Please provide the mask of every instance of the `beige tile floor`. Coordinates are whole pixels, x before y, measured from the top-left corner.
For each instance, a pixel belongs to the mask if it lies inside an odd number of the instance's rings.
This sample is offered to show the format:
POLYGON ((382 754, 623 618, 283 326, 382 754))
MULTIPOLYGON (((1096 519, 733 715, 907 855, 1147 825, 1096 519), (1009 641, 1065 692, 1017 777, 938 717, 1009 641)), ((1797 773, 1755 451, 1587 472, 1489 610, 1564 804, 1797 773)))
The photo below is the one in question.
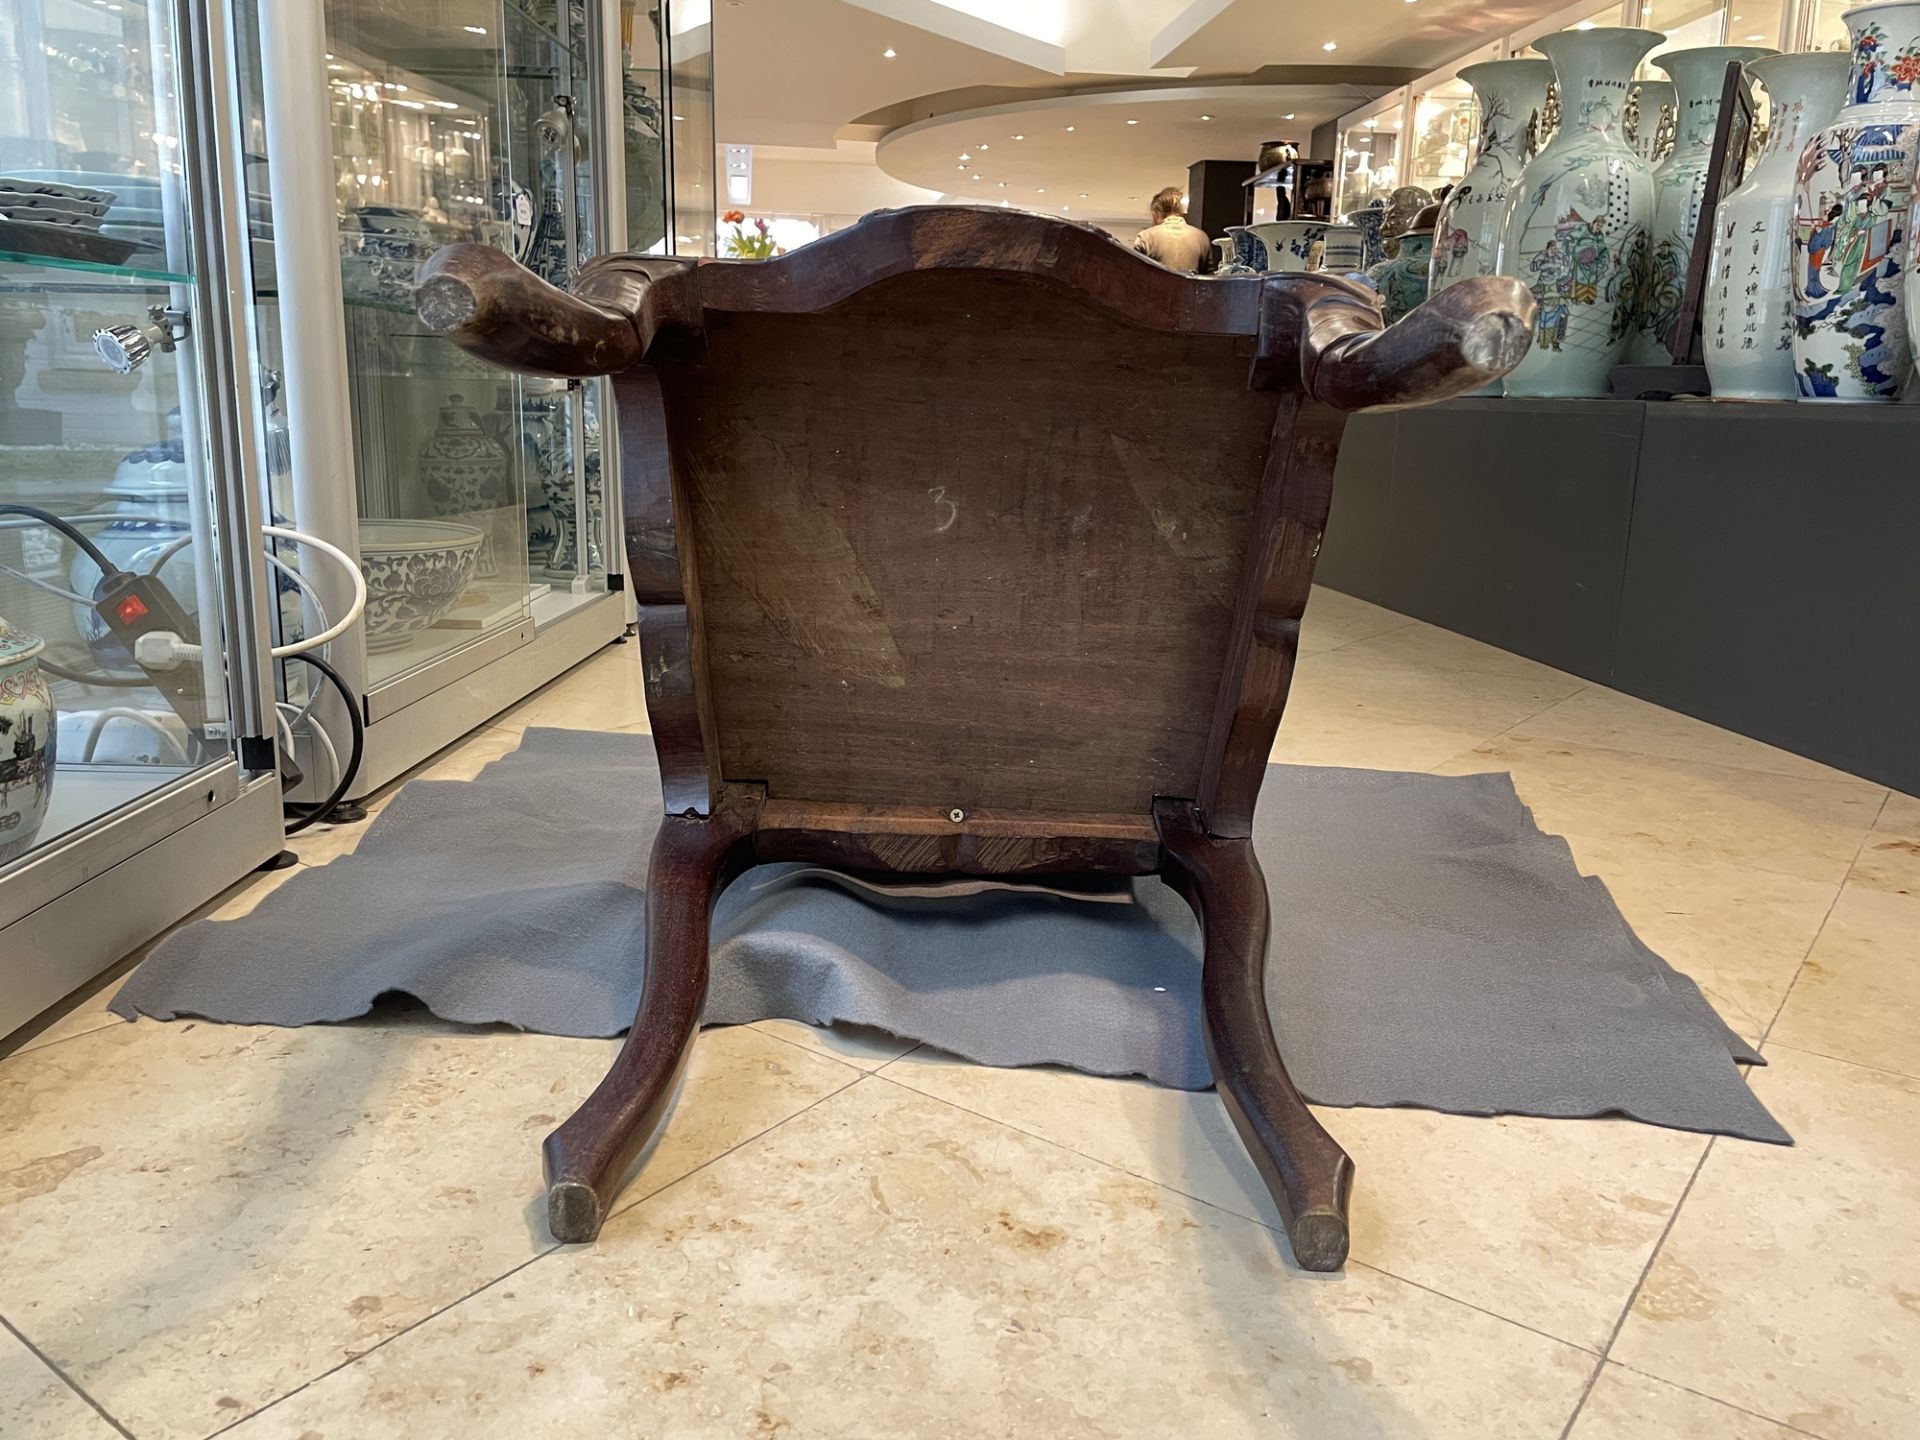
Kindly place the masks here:
MULTIPOLYGON (((1690 973, 1771 1062, 1750 1079, 1800 1141, 1789 1150, 1619 1123, 1460 1118, 1410 1110, 1322 1112, 1358 1163, 1353 1262, 1336 1278, 1291 1269, 1270 1204, 1214 1098, 1048 1070, 988 1071, 872 1034, 817 1031, 783 1021, 706 1033, 666 1138, 594 1248, 554 1248, 541 1225, 538 1140, 598 1079, 612 1044, 460 1029, 410 1011, 299 1031, 118 1021, 103 1010, 112 982, 0 1055, 0 1437, 474 1437, 1359 1437, 1438 1436, 1709 1440, 1920 1436, 1920 801, 1324 590, 1308 610, 1304 662, 1277 759, 1442 771, 1509 770, 1545 828, 1563 833, 1646 938, 1690 973)), ((467 779, 533 724, 644 729, 633 649, 613 647, 421 768, 421 777, 467 779)), ((358 843, 362 825, 300 837, 302 866, 322 864, 358 843)), ((239 915, 298 870, 247 881, 202 913, 239 915)))

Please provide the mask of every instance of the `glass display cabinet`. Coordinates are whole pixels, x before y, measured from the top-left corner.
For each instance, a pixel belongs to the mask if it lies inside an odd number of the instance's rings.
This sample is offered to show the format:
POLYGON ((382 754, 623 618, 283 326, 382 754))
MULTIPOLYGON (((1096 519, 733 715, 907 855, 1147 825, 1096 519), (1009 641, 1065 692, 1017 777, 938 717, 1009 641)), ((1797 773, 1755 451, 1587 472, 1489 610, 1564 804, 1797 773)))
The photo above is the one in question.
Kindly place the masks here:
MULTIPOLYGON (((251 40, 239 58, 242 101, 262 158, 253 175, 266 211, 281 220, 276 274, 256 264, 253 279, 259 350, 282 385, 287 463, 268 477, 270 508, 357 556, 375 594, 364 624, 340 648, 340 666, 365 707, 366 751, 350 797, 375 789, 622 633, 628 613, 618 535, 618 466, 610 463, 612 416, 601 385, 513 377, 475 361, 418 322, 411 303, 415 269, 441 245, 460 240, 498 246, 559 286, 604 245, 664 250, 671 215, 668 20, 660 0, 328 0, 312 6, 236 0, 251 40)), ((677 108, 711 127, 711 90, 677 108)), ((322 788, 329 762, 303 767, 322 788)), ((306 677, 289 673, 281 683, 296 694, 306 677)))
POLYGON ((29 0, 0 10, 0 800, 0 1036, 10 1031, 280 849, 282 822, 262 613, 265 571, 258 540, 259 413, 241 324, 219 279, 225 256, 245 244, 238 136, 220 122, 220 19, 189 0, 29 0), (185 643, 163 654, 145 647, 172 634, 185 643))
POLYGON ((1401 152, 1408 92, 1404 86, 1343 119, 1338 135, 1335 213, 1343 215, 1377 198, 1385 200, 1402 182, 1401 152))

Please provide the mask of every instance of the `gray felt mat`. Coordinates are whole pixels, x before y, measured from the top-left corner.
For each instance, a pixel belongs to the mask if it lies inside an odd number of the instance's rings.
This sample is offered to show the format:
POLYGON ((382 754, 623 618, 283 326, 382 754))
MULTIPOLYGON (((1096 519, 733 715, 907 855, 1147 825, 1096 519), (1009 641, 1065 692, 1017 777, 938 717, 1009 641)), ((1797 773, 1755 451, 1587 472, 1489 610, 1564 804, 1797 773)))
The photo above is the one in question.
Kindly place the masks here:
MULTIPOLYGON (((1505 774, 1458 777, 1274 765, 1264 783, 1255 842, 1270 885, 1274 919, 1267 995, 1282 1052, 1299 1089, 1318 1103, 1574 1117, 1619 1112, 1658 1124, 1785 1143, 1789 1138, 1742 1082, 1733 1061, 1760 1059, 1724 1025, 1694 984, 1638 941, 1598 879, 1580 876, 1562 839, 1539 832, 1505 774)), ((297 1026, 360 1016, 385 992, 409 993, 445 1019, 580 1036, 614 1036, 631 1022, 641 985, 645 862, 662 810, 650 739, 635 735, 532 728, 520 748, 468 782, 418 782, 401 789, 351 855, 292 879, 243 919, 189 925, 157 947, 112 1002, 116 1013, 297 1026)), ((1043 886, 871 884, 791 863, 751 869, 722 897, 715 915, 710 1024, 774 1018, 866 1024, 996 1066, 1055 1062, 1103 1075, 1138 1074, 1183 1089, 1211 1083, 1199 1026, 1199 929, 1184 904, 1157 880, 1119 881, 1081 893, 1043 886)))

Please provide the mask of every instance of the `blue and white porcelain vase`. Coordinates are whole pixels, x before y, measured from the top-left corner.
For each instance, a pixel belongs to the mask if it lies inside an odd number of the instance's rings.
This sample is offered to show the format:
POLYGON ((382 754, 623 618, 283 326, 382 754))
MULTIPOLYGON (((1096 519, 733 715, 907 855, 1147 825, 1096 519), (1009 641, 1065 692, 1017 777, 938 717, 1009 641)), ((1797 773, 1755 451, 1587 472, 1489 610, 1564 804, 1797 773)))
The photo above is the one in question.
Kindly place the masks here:
POLYGON ((1850 57, 1837 51, 1768 56, 1748 63, 1747 71, 1769 98, 1769 128, 1764 150, 1744 182, 1718 204, 1702 317, 1704 360, 1716 399, 1791 399, 1797 394, 1792 348, 1793 306, 1788 288, 1796 165, 1806 141, 1831 122, 1844 100, 1850 57))
POLYGON ((1385 244, 1381 229, 1386 216, 1384 199, 1377 199, 1368 205, 1346 213, 1342 218, 1342 224, 1357 227, 1361 232, 1364 246, 1362 263, 1356 268, 1364 270, 1382 262, 1387 258, 1385 244))
POLYGON ((1264 246, 1267 258, 1267 269, 1271 272, 1302 272, 1314 268, 1318 250, 1324 242, 1327 223, 1321 220, 1288 220, 1256 224, 1250 228, 1264 246))
POLYGON ((37 662, 44 645, 39 637, 15 631, 0 618, 0 866, 20 856, 30 848, 47 815, 54 781, 57 717, 49 681, 37 662))
POLYGON ((1560 99, 1560 121, 1552 139, 1527 166, 1515 189, 1504 226, 1496 272, 1527 282, 1538 305, 1534 343, 1502 387, 1508 396, 1597 396, 1607 393, 1609 373, 1623 355, 1632 332, 1639 282, 1645 267, 1654 208, 1651 172, 1625 142, 1621 122, 1634 68, 1664 36, 1643 29, 1599 27, 1547 35, 1534 42, 1554 65, 1560 99))
POLYGON ((1656 205, 1647 281, 1641 292, 1634 339, 1628 357, 1639 364, 1671 364, 1678 318, 1702 204, 1728 64, 1749 62, 1775 53, 1768 48, 1748 46, 1707 46, 1668 52, 1652 61, 1673 79, 1676 114, 1675 140, 1671 153, 1653 169, 1656 205))
POLYGON ((1430 289, 1434 294, 1465 278, 1494 274, 1502 227, 1514 185, 1531 156, 1530 138, 1536 131, 1554 69, 1543 58, 1488 61, 1462 68, 1457 77, 1472 87, 1480 120, 1478 148, 1470 168, 1442 203, 1431 254, 1430 289))
POLYGON ((1804 399, 1860 403, 1896 400, 1912 366, 1907 315, 1903 305, 1920 107, 1920 2, 1900 0, 1852 9, 1843 16, 1853 38, 1847 100, 1836 118, 1803 147, 1796 174, 1791 276, 1795 311, 1793 352, 1799 395, 1804 399))
POLYGON ((1323 234, 1320 269, 1328 273, 1343 275, 1361 271, 1365 268, 1366 243, 1364 230, 1356 226, 1341 224, 1326 226, 1323 234))

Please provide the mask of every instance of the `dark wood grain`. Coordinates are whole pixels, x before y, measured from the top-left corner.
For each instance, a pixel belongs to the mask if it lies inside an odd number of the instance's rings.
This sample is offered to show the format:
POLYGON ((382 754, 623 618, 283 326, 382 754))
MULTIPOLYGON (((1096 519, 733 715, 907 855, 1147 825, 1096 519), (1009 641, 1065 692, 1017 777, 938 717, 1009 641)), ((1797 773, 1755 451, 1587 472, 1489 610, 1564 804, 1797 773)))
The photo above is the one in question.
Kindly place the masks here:
POLYGON ((544 1147, 551 1233, 565 1243, 595 1239, 627 1171, 662 1123, 691 1051, 709 983, 709 917, 718 894, 750 863, 750 842, 759 804, 758 794, 745 787, 731 787, 720 795, 710 817, 667 816, 657 836, 648 872, 643 989, 634 1025, 611 1069, 580 1108, 547 1137, 544 1147))
POLYGON ((705 917, 717 884, 747 860, 798 860, 887 875, 1166 874, 1203 923, 1205 1029, 1222 1099, 1281 1207, 1296 1257, 1307 1269, 1336 1269, 1345 1257, 1351 1164, 1302 1105, 1276 1052, 1263 989, 1267 894, 1247 836, 1291 677, 1346 413, 1421 403, 1485 386, 1525 354, 1534 308, 1524 285, 1491 276, 1454 285, 1385 331, 1372 292, 1334 277, 1295 274, 1207 281, 1162 270, 1089 227, 1011 210, 935 206, 879 213, 782 259, 679 263, 609 256, 563 294, 493 253, 455 246, 423 269, 421 315, 471 352, 544 374, 617 374, 630 574, 637 592, 646 687, 668 808, 650 880, 646 992, 626 1049, 595 1095, 548 1143, 554 1234, 590 1238, 629 1163, 655 1131, 690 1042, 706 978, 705 917))
POLYGON ((1267 886, 1249 840, 1212 837, 1193 806, 1168 800, 1155 808, 1166 855, 1162 874, 1195 911, 1203 930, 1202 1001, 1205 1043, 1218 1094, 1238 1134, 1251 1154, 1285 1222, 1296 1262, 1309 1271, 1333 1271, 1343 1266, 1349 1247, 1348 1209, 1353 1177, 1352 1161, 1313 1116, 1286 1073, 1273 1033, 1264 982, 1270 931, 1267 886))

